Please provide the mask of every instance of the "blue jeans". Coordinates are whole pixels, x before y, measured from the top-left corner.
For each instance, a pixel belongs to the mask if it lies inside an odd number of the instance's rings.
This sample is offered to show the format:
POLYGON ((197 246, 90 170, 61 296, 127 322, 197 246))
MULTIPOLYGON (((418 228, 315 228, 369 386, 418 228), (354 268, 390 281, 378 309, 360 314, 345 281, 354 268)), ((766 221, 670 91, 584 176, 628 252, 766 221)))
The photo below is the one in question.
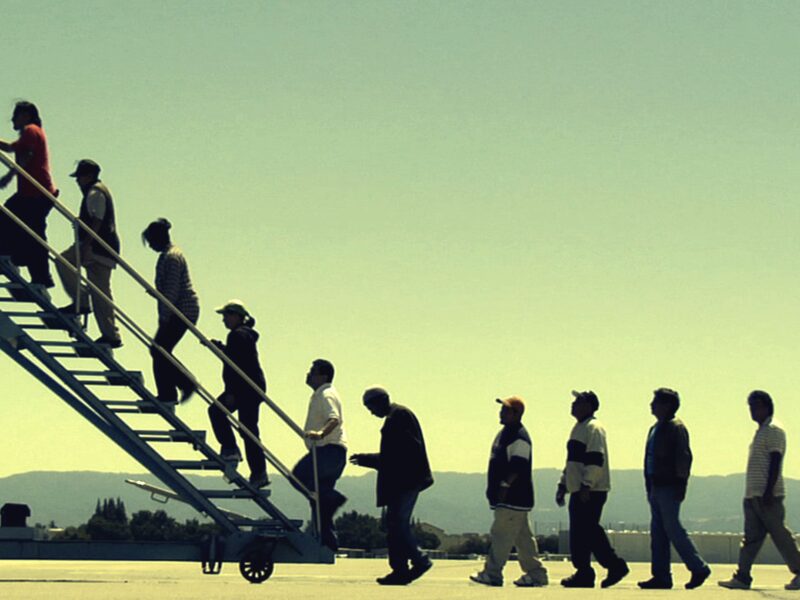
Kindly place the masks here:
MULTIPOLYGON (((339 548, 333 524, 334 511, 346 501, 346 497, 333 488, 346 466, 346 447, 334 444, 328 444, 317 448, 317 460, 320 502, 320 535, 322 543, 335 550, 339 548)), ((310 491, 314 492, 313 461, 310 451, 296 465, 293 470, 293 474, 310 491)), ((312 515, 315 508, 311 501, 312 515)))
POLYGON ((385 516, 386 521, 389 562, 392 571, 404 572, 409 569, 409 561, 414 565, 421 565, 425 560, 419 548, 411 527, 411 518, 419 493, 416 489, 398 493, 387 505, 385 516))
POLYGON ((688 569, 693 573, 705 570, 708 566, 697 550, 679 519, 679 512, 681 503, 677 486, 653 486, 648 496, 651 510, 651 570, 653 577, 662 581, 671 581, 671 563, 670 544, 673 545, 688 569))

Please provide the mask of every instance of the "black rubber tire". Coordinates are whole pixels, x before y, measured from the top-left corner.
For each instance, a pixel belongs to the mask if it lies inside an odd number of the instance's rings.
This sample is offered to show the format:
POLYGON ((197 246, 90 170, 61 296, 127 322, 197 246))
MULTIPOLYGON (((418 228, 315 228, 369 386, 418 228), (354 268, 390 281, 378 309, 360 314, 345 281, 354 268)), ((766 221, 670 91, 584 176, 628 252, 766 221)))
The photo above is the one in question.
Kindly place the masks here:
POLYGON ((251 583, 258 584, 262 583, 268 579, 272 574, 274 570, 274 563, 265 553, 257 551, 252 551, 245 556, 239 563, 239 569, 242 576, 251 583))

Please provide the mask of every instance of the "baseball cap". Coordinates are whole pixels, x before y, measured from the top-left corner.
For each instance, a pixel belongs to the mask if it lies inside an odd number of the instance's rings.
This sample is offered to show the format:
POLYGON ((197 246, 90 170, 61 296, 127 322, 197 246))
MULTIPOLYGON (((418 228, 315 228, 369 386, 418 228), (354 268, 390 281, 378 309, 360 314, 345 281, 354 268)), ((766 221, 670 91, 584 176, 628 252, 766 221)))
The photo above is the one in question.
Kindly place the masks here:
POLYGON ((572 394, 576 400, 580 400, 588 402, 592 407, 594 411, 599 410, 599 400, 596 394, 592 390, 578 392, 573 389, 572 394))
POLYGON ((87 175, 95 176, 99 175, 101 168, 96 162, 90 159, 83 159, 78 162, 74 172, 69 175, 75 178, 87 175))
POLYGON ((496 402, 501 404, 517 412, 521 415, 524 413, 525 407, 524 401, 520 397, 516 396, 512 396, 504 399, 497 398, 496 402))
POLYGON ((238 314, 244 317, 250 316, 250 314, 247 310, 244 305, 240 300, 236 299, 231 299, 224 305, 215 309, 215 313, 222 314, 228 312, 238 314))

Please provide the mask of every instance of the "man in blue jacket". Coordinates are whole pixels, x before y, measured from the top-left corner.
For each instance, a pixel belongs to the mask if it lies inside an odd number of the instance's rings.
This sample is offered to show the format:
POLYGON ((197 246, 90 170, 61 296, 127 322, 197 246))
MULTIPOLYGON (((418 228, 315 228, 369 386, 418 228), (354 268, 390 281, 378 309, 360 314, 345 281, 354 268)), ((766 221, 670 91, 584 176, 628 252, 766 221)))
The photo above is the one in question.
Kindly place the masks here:
POLYGON ((655 391, 650 410, 657 420, 649 431, 646 444, 644 466, 645 483, 651 511, 651 579, 637 583, 641 589, 669 589, 673 586, 670 565, 670 545, 673 545, 691 573, 691 580, 684 586, 689 590, 701 586, 711 573, 710 569, 698 552, 679 519, 680 506, 685 498, 692 460, 688 431, 682 422, 675 416, 680 404, 678 392, 667 388, 660 388, 655 391))
POLYGON ((412 530, 411 518, 419 493, 432 485, 433 481, 421 428, 415 414, 406 407, 391 402, 387 391, 379 386, 366 390, 363 396, 363 404, 374 416, 385 419, 381 432, 380 453, 353 454, 350 459, 351 464, 377 469, 377 506, 386 506, 387 543, 391 573, 376 580, 380 585, 405 585, 420 577, 431 568, 432 562, 420 550, 412 530))
POLYGON ((513 396, 496 402, 501 403, 500 422, 503 426, 493 442, 488 470, 486 495, 495 516, 491 530, 491 546, 483 570, 469 578, 476 583, 500 587, 503 583, 503 570, 512 547, 516 546, 519 562, 525 574, 514 582, 516 586, 527 587, 544 586, 548 584, 547 571, 538 558, 538 547, 530 528, 529 514, 534 504, 534 494, 532 478, 532 444, 530 436, 521 421, 525 408, 524 402, 520 397, 513 396))

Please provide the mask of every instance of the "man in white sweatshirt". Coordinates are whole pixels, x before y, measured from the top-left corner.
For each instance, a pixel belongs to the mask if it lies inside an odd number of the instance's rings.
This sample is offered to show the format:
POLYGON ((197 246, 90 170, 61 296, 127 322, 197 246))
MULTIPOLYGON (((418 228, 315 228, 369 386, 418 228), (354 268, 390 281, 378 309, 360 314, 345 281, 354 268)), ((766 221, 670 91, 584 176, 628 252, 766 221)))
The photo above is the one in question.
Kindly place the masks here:
POLYGON ((571 561, 577 572, 561 581, 563 587, 594 588, 595 573, 591 565, 591 554, 608 572, 606 578, 600 583, 603 588, 611 587, 627 575, 629 570, 626 562, 615 553, 600 522, 603 507, 610 489, 610 482, 606 434, 602 424, 593 416, 599 407, 599 400, 593 391, 573 392, 574 400, 571 406, 571 413, 578 423, 573 427, 567 446, 567 462, 558 486, 555 503, 564 507, 566 493, 570 494, 569 508, 571 561))

